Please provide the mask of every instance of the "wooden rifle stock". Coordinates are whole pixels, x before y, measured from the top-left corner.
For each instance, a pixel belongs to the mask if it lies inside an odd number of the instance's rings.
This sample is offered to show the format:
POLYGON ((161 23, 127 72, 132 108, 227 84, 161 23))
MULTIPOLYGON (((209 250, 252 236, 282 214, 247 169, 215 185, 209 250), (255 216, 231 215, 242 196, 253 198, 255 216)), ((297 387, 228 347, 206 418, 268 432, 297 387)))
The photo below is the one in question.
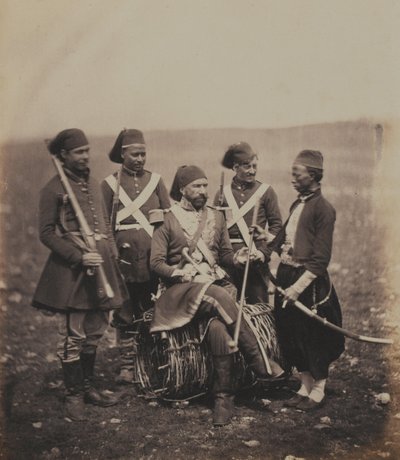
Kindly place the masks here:
MULTIPOLYGON (((68 197, 79 224, 80 232, 85 244, 90 251, 97 251, 97 246, 95 237, 93 232, 89 226, 80 206, 78 201, 66 176, 61 163, 55 155, 51 155, 52 160, 63 187, 68 197)), ((99 276, 100 284, 98 288, 98 292, 99 298, 114 298, 114 293, 107 279, 103 266, 100 265, 96 268, 99 276)))

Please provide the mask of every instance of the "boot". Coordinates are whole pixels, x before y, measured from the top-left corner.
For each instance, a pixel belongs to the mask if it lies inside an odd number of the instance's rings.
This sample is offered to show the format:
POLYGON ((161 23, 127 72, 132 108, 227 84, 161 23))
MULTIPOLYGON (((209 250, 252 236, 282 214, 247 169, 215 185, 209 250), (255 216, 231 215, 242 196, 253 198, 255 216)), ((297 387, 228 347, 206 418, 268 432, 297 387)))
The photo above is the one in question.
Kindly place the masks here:
POLYGON ((74 421, 86 421, 84 403, 83 380, 83 374, 80 360, 71 362, 62 362, 62 365, 66 390, 65 397, 65 416, 74 421))
MULTIPOLYGON (((269 382, 279 380, 286 378, 286 374, 279 364, 271 359, 268 360, 271 367, 272 374, 269 374, 266 368, 264 360, 260 351, 258 343, 253 332, 243 318, 240 326, 238 345, 241 352, 247 364, 256 376, 258 380, 269 382)), ((230 326, 234 328, 234 325, 230 326)))
POLYGON ((234 412, 235 380, 234 371, 234 361, 233 354, 219 356, 215 355, 213 357, 214 371, 214 382, 213 387, 214 401, 213 424, 215 426, 223 426, 229 424, 234 412))
POLYGON ((113 318, 111 325, 117 329, 119 334, 119 348, 121 365, 119 374, 115 379, 116 383, 123 385, 132 385, 135 378, 134 365, 137 353, 136 331, 133 325, 128 323, 115 312, 113 318))
POLYGON ((118 403, 118 399, 112 395, 105 395, 101 393, 95 388, 94 383, 94 367, 96 356, 96 352, 92 353, 81 353, 81 359, 84 381, 84 402, 91 404, 97 405, 102 407, 106 407, 114 405, 118 403))

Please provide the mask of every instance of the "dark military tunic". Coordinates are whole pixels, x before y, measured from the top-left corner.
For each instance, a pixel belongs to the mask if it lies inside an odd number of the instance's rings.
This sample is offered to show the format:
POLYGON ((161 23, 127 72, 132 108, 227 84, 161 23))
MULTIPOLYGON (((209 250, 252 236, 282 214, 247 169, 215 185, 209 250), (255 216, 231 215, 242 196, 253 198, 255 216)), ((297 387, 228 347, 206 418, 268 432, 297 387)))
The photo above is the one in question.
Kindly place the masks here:
MULTIPOLYGON (((277 277, 278 284, 285 289, 294 284, 306 270, 316 275, 315 279, 300 295, 298 300, 306 306, 315 310, 319 315, 336 325, 341 326, 342 322, 341 308, 334 288, 330 280, 327 270, 331 256, 333 235, 336 212, 330 203, 322 196, 321 191, 318 190, 304 200, 304 207, 299 217, 292 248, 282 261, 278 268, 277 277)), ((283 309, 283 297, 276 292, 275 301, 276 323, 282 350, 289 364, 296 367, 298 371, 309 371, 316 380, 327 378, 329 364, 339 357, 344 349, 344 336, 324 326, 307 316, 290 303, 283 309)), ((280 253, 285 242, 287 221, 274 242, 274 246, 280 253)), ((300 198, 292 206, 290 210, 291 214, 301 203, 300 198)))
MULTIPOLYGON (((151 238, 145 229, 139 228, 116 231, 115 236, 117 246, 120 257, 122 260, 121 267, 126 283, 142 283, 150 280, 150 269, 149 265, 151 242, 151 238)), ((146 170, 139 174, 122 167, 120 181, 120 185, 125 191, 131 200, 136 199, 145 188, 150 181, 151 173, 146 170)), ((159 182, 149 198, 140 208, 145 217, 149 219, 149 211, 156 209, 169 209, 170 203, 168 193, 161 177, 159 182)), ((112 211, 117 212, 125 207, 119 200, 117 209, 112 210, 113 204, 114 192, 106 181, 103 181, 102 186, 103 193, 109 217, 112 211)), ((131 224, 139 224, 133 216, 129 216, 121 222, 122 225, 131 224)), ((117 178, 117 172, 113 175, 117 178)))
POLYGON ((117 253, 114 240, 109 225, 107 215, 99 185, 91 176, 79 177, 64 167, 64 170, 90 228, 97 236, 97 249, 103 259, 103 267, 108 280, 114 292, 114 297, 110 299, 99 299, 96 293, 98 277, 88 275, 82 265, 82 241, 79 235, 79 225, 74 212, 66 196, 65 191, 58 176, 50 180, 41 191, 39 209, 39 234, 41 242, 50 249, 51 253, 43 271, 33 298, 32 305, 38 308, 62 312, 74 310, 86 310, 100 308, 106 310, 120 307, 123 303, 127 296, 126 289, 116 261, 117 253))
MULTIPOLYGON (((257 224, 264 228, 268 228, 269 233, 276 235, 282 227, 282 221, 276 193, 270 185, 260 199, 260 205, 257 218, 257 224)), ((246 298, 249 303, 265 302, 268 301, 268 290, 266 286, 267 278, 263 265, 259 263, 258 267, 252 265, 249 270, 248 281, 246 292, 246 298)), ((261 186, 261 182, 257 181, 250 183, 239 182, 235 176, 231 184, 232 193, 239 209, 251 198, 257 189, 261 186)), ((236 251, 245 246, 239 227, 236 224, 229 228, 229 236, 231 240, 242 240, 243 242, 232 242, 233 251, 236 251)), ((266 263, 268 263, 272 251, 265 241, 255 241, 255 247, 264 254, 266 263)), ((243 270, 239 269, 230 273, 239 292, 242 286, 243 274, 243 270)), ((248 227, 252 224, 253 208, 243 216, 245 222, 248 227)), ((218 192, 213 203, 221 205, 220 194, 218 192)), ((225 195, 221 206, 228 206, 225 195)))
MULTIPOLYGON (((154 316, 151 331, 171 330, 183 326, 191 321, 204 298, 211 283, 191 282, 186 282, 182 284, 175 284, 172 275, 182 258, 182 249, 189 246, 189 242, 179 222, 172 212, 165 214, 165 222, 154 233, 151 254, 151 267, 169 287, 156 302, 154 316)), ((233 265, 233 253, 225 223, 222 213, 208 207, 199 213, 199 220, 203 212, 207 211, 207 219, 205 227, 202 233, 202 238, 218 264, 224 267, 233 265)), ((188 209, 186 213, 195 214, 194 210, 188 209)))

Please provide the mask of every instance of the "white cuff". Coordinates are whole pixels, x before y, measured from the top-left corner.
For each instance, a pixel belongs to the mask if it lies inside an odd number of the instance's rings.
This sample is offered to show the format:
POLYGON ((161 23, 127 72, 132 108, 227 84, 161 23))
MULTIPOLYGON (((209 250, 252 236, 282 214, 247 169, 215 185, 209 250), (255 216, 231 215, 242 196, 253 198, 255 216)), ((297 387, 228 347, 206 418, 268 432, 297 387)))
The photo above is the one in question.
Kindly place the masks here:
POLYGON ((307 270, 301 275, 301 276, 291 287, 300 295, 311 283, 316 277, 316 275, 311 272, 307 270))

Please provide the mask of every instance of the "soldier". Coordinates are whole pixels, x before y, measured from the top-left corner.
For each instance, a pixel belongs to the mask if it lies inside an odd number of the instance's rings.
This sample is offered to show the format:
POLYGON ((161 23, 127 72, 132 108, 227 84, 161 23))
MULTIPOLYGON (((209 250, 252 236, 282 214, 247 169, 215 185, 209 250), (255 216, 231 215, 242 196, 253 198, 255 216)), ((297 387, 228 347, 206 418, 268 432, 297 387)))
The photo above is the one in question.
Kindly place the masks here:
POLYGON ((129 301, 125 303, 122 309, 114 314, 113 324, 119 332, 121 364, 120 373, 117 377, 117 382, 123 384, 133 384, 134 371, 133 367, 136 351, 135 328, 133 324, 134 319, 140 318, 144 312, 152 306, 152 295, 157 290, 158 278, 150 273, 149 263, 151 242, 153 227, 149 221, 149 215, 156 216, 155 210, 165 210, 170 207, 170 203, 167 190, 160 175, 144 169, 146 158, 146 149, 144 137, 141 131, 134 129, 125 129, 119 134, 109 156, 112 161, 123 165, 116 173, 107 177, 102 184, 103 193, 109 215, 112 223, 120 259, 120 265, 129 293, 129 301))
MULTIPOLYGON (((256 180, 258 157, 249 144, 245 142, 240 142, 229 147, 224 156, 222 164, 225 168, 232 169, 235 173, 231 183, 225 186, 222 191, 216 194, 214 202, 217 206, 230 208, 233 216, 227 220, 229 235, 234 251, 249 245, 249 228, 252 218, 252 211, 258 199, 260 203, 258 213, 257 224, 264 228, 268 225, 268 231, 272 240, 282 227, 282 222, 276 193, 271 186, 256 180)), ((266 241, 257 241, 254 256, 255 263, 250 269, 245 293, 247 302, 251 304, 268 302, 267 274, 265 268, 269 261, 271 252, 266 241)), ((230 273, 235 285, 240 293, 243 277, 243 269, 239 268, 230 273)))
MULTIPOLYGON (((279 252, 281 260, 277 273, 277 282, 285 290, 285 294, 276 293, 275 299, 277 327, 283 353, 289 365, 296 367, 300 374, 301 386, 296 395, 286 402, 286 406, 306 411, 317 409, 324 403, 326 382, 328 375, 329 365, 340 356, 344 349, 344 336, 325 327, 298 310, 292 303, 298 299, 303 304, 337 326, 341 326, 342 319, 341 308, 327 270, 331 256, 334 226, 336 215, 335 209, 322 195, 320 182, 323 176, 323 156, 319 151, 303 150, 297 155, 292 168, 292 184, 299 194, 298 198, 290 208, 290 216, 272 244, 273 248, 279 252)), ((261 228, 257 227, 258 239, 267 237, 261 228)))
POLYGON ((59 176, 52 178, 41 191, 39 210, 39 233, 41 242, 50 249, 51 253, 42 274, 32 301, 33 306, 48 312, 59 313, 59 332, 61 336, 58 346, 58 355, 62 365, 66 390, 66 415, 74 421, 84 420, 84 402, 104 406, 112 405, 118 402, 116 398, 99 393, 93 386, 93 377, 97 346, 108 325, 109 310, 120 307, 128 296, 117 263, 117 252, 106 214, 103 200, 99 185, 90 175, 89 167, 89 143, 84 133, 78 129, 67 129, 59 133, 48 145, 49 152, 58 158, 62 164, 61 168, 83 215, 96 241, 97 250, 89 250, 84 242, 80 224, 73 206, 73 198, 67 194, 59 176), (98 273, 101 265, 113 292, 111 297, 99 297, 98 273))
MULTIPOLYGON (((235 380, 233 354, 238 349, 232 348, 231 344, 238 312, 236 304, 236 290, 230 283, 222 267, 237 266, 246 262, 246 249, 242 248, 234 254, 231 246, 223 214, 206 205, 208 182, 204 172, 196 166, 183 166, 178 169, 169 195, 177 202, 165 216, 165 222, 155 230, 152 243, 150 264, 152 269, 161 277, 168 289, 156 300, 154 316, 150 331, 155 332, 170 330, 184 326, 194 319, 206 316, 214 318, 208 329, 208 342, 213 357, 214 381, 212 390, 215 398, 214 417, 214 425, 218 426, 228 424, 234 409, 235 380), (192 263, 183 256, 185 247, 192 263)), ((238 346, 250 368, 259 379, 267 379, 271 377, 268 373, 255 337, 246 322, 240 322, 238 346)), ((278 374, 284 372, 277 364, 278 374)))

